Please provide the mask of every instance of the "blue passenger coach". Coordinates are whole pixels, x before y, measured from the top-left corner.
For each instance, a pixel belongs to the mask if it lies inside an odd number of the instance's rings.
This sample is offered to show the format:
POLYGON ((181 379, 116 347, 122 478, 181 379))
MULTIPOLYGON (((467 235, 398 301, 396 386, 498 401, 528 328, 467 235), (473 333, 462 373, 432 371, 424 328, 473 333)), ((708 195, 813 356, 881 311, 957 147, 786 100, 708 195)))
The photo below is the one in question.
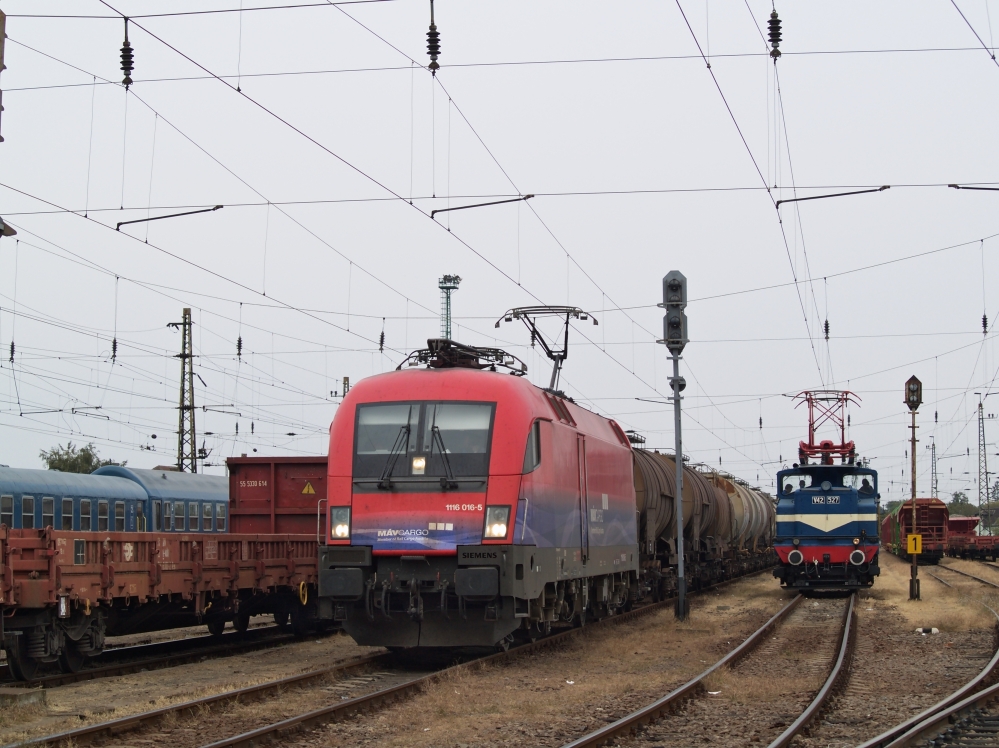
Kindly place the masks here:
POLYGON ((226 532, 228 528, 228 478, 159 470, 146 470, 108 465, 90 474, 67 473, 50 470, 0 468, 0 523, 11 529, 30 529, 50 527, 60 530, 110 532, 174 531, 179 532, 226 532))
POLYGON ((227 532, 229 481, 227 477, 154 469, 141 469, 118 466, 106 466, 94 471, 93 477, 110 476, 126 479, 139 485, 147 496, 137 519, 137 531, 218 532, 227 532))

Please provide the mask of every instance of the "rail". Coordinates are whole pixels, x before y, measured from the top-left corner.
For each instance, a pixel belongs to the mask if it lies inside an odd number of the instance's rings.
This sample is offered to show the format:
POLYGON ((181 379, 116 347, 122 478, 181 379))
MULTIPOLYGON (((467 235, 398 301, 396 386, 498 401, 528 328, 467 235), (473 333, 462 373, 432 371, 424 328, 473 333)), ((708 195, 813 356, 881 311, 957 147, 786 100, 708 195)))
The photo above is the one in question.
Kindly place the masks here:
MULTIPOLYGON (((955 709, 957 704, 974 697, 970 696, 994 673, 999 665, 999 648, 982 671, 974 678, 956 691, 931 707, 862 744, 859 748, 895 748, 909 744, 905 742, 898 742, 920 725, 933 720, 937 714, 949 713, 948 710, 955 709)), ((999 613, 985 605, 997 619, 997 626, 999 626, 999 613)))
POLYGON ((813 700, 791 726, 774 741, 770 744, 769 748, 783 748, 789 745, 798 734, 803 731, 820 712, 841 681, 851 657, 856 632, 856 614, 855 610, 856 594, 852 594, 844 616, 841 640, 837 658, 824 684, 813 700))
POLYGON ((651 704, 597 730, 566 744, 563 748, 587 748, 593 746, 599 746, 630 733, 642 725, 654 720, 703 688, 703 680, 725 666, 733 664, 747 654, 802 601, 803 597, 800 593, 788 603, 761 627, 738 646, 709 668, 694 678, 651 704))

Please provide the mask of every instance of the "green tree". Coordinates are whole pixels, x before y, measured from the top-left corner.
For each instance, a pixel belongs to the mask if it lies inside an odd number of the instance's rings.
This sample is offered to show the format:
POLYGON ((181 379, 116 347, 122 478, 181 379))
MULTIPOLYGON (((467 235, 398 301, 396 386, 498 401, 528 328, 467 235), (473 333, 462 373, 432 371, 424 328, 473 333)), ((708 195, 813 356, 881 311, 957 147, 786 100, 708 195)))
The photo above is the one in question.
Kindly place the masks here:
POLYGON ((110 465, 127 465, 127 460, 119 463, 112 460, 101 460, 96 447, 92 442, 77 448, 72 442, 68 442, 66 446, 58 445, 48 451, 44 450, 40 451, 40 457, 49 470, 55 470, 65 472, 89 474, 100 467, 110 465))
POLYGON ((974 516, 978 515, 978 508, 971 503, 967 495, 962 491, 957 491, 952 494, 951 501, 947 503, 950 514, 957 516, 974 516))

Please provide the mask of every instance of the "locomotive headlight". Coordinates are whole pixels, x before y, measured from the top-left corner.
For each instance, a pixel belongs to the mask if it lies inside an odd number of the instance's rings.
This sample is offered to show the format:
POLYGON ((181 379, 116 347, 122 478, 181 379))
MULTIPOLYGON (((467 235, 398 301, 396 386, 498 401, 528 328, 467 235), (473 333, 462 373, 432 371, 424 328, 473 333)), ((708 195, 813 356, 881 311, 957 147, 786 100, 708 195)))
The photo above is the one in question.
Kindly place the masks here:
POLYGON ((426 463, 426 458, 423 456, 417 456, 412 458, 412 471, 413 475, 422 475, 425 473, 426 463))
POLYGON ((798 538, 794 538, 792 541, 793 546, 797 547, 800 544, 800 540, 798 538))
POLYGON ((350 535, 350 507, 331 507, 329 512, 331 532, 333 538, 342 540, 349 539, 350 535))
POLYGON ((853 540, 853 544, 856 546, 858 546, 860 542, 860 539, 858 538, 854 538, 853 540))
POLYGON ((507 535, 511 506, 486 506, 485 519, 483 538, 505 538, 507 535))

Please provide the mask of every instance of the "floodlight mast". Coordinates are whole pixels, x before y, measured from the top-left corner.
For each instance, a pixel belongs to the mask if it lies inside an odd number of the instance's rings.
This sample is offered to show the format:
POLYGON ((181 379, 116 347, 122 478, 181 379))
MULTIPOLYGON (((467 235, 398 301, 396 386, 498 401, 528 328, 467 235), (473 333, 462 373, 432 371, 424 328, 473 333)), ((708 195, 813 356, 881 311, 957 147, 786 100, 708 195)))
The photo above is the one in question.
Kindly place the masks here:
POLYGON ((598 320, 579 308, 567 306, 525 306, 508 310, 494 325, 498 329, 502 321, 508 322, 518 319, 522 321, 531 333, 532 345, 535 340, 540 344, 546 355, 553 363, 553 367, 549 390, 556 393, 562 365, 568 354, 568 338, 570 322, 573 318, 585 321, 591 318, 594 325, 599 325, 598 320), (554 317, 563 318, 562 341, 560 346, 555 337, 549 343, 536 325, 537 317, 554 317))

